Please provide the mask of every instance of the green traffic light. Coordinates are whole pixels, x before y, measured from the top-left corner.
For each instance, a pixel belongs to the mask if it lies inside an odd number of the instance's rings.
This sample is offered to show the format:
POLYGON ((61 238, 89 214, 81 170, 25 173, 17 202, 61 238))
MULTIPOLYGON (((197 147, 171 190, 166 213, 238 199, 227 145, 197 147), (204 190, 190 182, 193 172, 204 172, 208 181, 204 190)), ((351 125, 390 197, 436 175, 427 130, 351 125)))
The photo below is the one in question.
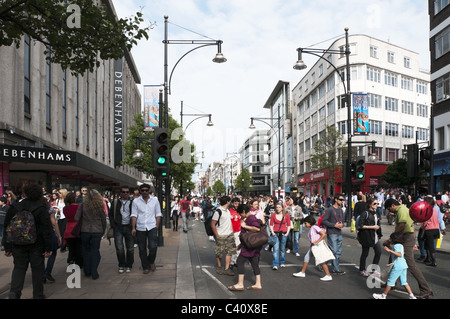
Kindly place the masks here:
POLYGON ((364 174, 360 173, 357 175, 358 180, 359 179, 363 179, 364 178, 364 174))
POLYGON ((167 174, 168 173, 164 172, 160 175, 165 176, 167 176, 167 174))
POLYGON ((166 158, 162 156, 160 156, 159 158, 158 156, 157 163, 160 165, 164 165, 166 162, 166 158))

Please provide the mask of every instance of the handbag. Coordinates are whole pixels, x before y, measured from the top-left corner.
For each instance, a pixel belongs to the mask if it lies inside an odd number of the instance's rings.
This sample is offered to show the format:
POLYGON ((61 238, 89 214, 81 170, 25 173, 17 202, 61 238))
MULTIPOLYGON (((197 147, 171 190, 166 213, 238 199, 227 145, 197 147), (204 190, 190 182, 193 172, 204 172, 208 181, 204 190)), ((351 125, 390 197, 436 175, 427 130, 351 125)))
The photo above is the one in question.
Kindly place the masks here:
POLYGON ((330 249, 329 248, 327 244, 324 240, 321 240, 317 245, 313 245, 311 248, 311 252, 312 252, 315 258, 316 264, 316 266, 324 263, 330 260, 334 260, 335 259, 334 255, 330 249))
MULTIPOLYGON (((273 234, 271 233, 269 237, 268 242, 269 246, 270 246, 274 247, 278 240, 278 236, 277 234, 273 234)), ((284 218, 284 215, 281 221, 279 227, 279 231, 281 228, 281 226, 283 222, 284 218)))
POLYGON ((242 232, 240 233, 239 238, 241 242, 246 248, 251 249, 261 247, 267 243, 269 239, 265 226, 261 226, 260 231, 254 232, 250 231, 242 232))
POLYGON ((79 238, 81 233, 82 220, 82 216, 83 210, 81 206, 81 211, 80 218, 75 225, 71 231, 71 233, 74 237, 79 238))

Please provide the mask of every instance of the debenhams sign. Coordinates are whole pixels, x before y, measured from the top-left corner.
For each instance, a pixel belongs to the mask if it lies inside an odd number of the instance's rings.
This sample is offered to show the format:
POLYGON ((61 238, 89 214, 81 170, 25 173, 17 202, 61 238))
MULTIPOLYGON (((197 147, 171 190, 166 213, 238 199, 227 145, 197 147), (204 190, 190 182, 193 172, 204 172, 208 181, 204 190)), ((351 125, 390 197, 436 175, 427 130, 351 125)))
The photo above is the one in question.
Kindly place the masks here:
POLYGON ((69 151, 65 151, 49 149, 24 147, 7 145, 0 145, 0 161, 9 162, 19 162, 38 163, 47 164, 68 165, 72 164, 75 159, 74 153, 69 151))

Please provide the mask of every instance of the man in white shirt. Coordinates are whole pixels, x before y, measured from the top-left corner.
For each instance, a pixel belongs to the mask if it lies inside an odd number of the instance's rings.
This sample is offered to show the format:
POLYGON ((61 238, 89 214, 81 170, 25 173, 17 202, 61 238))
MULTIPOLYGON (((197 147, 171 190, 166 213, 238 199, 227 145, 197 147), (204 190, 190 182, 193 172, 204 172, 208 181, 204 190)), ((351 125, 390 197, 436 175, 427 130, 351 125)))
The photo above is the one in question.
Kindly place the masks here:
POLYGON ((220 205, 214 213, 211 223, 211 227, 214 233, 216 243, 215 248, 215 253, 217 264, 217 273, 232 276, 234 276, 234 272, 230 269, 231 257, 236 250, 236 246, 234 236, 231 219, 231 214, 228 208, 231 202, 231 198, 228 195, 220 198, 220 205), (225 269, 222 268, 222 256, 225 252, 225 269), (216 211, 220 209, 220 213, 216 211))
POLYGON ((441 199, 444 203, 445 204, 447 204, 449 200, 449 191, 447 190, 442 194, 441 199))
POLYGON ((139 187, 141 195, 133 201, 132 206, 131 220, 132 230, 132 235, 137 237, 139 252, 139 256, 141 260, 142 268, 144 274, 148 274, 150 271, 155 271, 156 269, 155 261, 157 252, 158 242, 158 231, 162 215, 160 203, 156 197, 150 195, 150 185, 146 184, 143 184, 139 187), (147 254, 147 243, 149 243, 149 248, 147 254))

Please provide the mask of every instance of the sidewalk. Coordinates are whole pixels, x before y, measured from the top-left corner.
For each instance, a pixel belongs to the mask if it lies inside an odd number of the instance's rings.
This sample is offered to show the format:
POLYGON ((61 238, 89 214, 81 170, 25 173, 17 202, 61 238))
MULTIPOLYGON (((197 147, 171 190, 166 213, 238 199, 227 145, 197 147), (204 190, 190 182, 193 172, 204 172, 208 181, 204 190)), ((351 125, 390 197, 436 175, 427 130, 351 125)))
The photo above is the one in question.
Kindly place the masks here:
MULTIPOLYGON (((90 277, 85 277, 81 270, 81 288, 68 288, 67 281, 72 274, 67 272, 67 253, 58 252, 52 275, 56 281, 44 284, 45 294, 48 299, 175 299, 177 290, 177 271, 180 265, 183 265, 183 282, 178 282, 180 295, 195 298, 193 291, 193 275, 190 283, 186 270, 190 262, 189 249, 183 249, 188 253, 179 255, 179 244, 187 246, 187 240, 180 241, 180 231, 176 232, 163 226, 164 247, 158 247, 156 263, 157 270, 146 275, 139 269, 141 264, 137 246, 134 255, 135 262, 131 273, 118 274, 118 267, 113 238, 110 246, 107 239, 103 239, 101 243, 101 260, 99 268, 100 279, 94 280, 90 277)), ((7 257, 2 253, 0 257, 0 299, 8 299, 13 262, 13 257, 7 257)), ((31 270, 28 269, 24 287, 22 294, 22 299, 32 299, 31 270)))

